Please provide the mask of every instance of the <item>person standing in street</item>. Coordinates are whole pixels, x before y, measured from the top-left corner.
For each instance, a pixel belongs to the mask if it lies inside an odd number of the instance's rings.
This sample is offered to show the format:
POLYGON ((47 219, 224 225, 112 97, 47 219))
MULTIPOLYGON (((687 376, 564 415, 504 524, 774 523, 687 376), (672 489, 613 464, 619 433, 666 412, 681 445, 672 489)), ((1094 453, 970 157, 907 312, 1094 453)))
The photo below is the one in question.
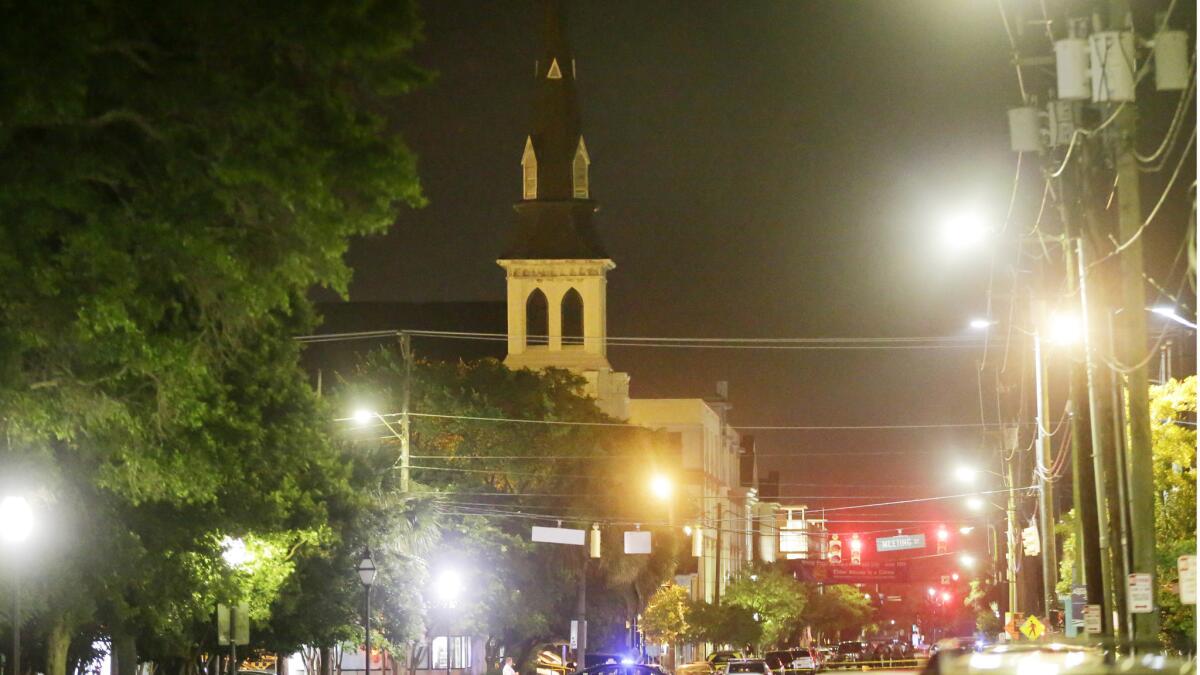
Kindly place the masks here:
POLYGON ((515 670, 514 666, 514 662, 512 657, 505 657, 502 675, 519 675, 519 673, 515 670))

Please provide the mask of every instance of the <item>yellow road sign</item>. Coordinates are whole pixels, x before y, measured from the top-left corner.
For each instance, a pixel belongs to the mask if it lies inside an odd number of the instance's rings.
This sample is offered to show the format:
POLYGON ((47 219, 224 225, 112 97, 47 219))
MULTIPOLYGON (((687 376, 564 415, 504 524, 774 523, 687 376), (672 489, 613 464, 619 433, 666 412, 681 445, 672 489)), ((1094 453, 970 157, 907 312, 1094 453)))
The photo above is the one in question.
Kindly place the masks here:
POLYGON ((1020 630, 1028 639, 1039 639, 1045 632, 1045 625, 1035 616, 1030 616, 1021 626, 1020 630))

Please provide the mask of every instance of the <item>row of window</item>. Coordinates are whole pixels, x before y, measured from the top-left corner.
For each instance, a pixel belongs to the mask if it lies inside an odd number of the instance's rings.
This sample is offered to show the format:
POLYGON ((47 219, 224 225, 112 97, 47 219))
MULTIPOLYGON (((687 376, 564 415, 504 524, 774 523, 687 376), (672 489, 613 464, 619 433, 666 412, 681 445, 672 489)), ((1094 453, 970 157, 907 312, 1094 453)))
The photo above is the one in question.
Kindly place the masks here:
MULTIPOLYGON (((573 195, 575 199, 587 199, 589 195, 589 159, 585 145, 581 137, 572 165, 573 195)), ((527 200, 537 199, 537 160, 533 150, 531 139, 527 138, 527 142, 522 159, 523 187, 523 197, 527 200)))
POLYGON ((439 636, 417 647, 415 654, 415 669, 424 670, 466 669, 471 667, 471 640, 469 636, 439 636))
MULTIPOLYGON (((548 345, 549 325, 549 313, 548 300, 542 289, 534 289, 527 299, 526 308, 526 336, 527 344, 536 345, 548 345)), ((572 287, 564 295, 561 303, 562 323, 562 336, 564 344, 582 344, 584 332, 583 301, 579 292, 572 287)))

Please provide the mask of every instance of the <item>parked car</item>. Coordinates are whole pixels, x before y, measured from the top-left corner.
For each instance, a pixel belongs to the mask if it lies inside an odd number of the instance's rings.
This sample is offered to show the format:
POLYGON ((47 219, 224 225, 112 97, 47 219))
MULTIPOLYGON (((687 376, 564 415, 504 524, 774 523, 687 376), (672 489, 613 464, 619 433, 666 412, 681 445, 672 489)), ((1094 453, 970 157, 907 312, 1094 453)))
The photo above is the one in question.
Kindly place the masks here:
POLYGON ((775 675, 770 667, 764 659, 742 659, 740 660, 733 660, 728 662, 726 672, 730 675, 775 675))
POLYGON ((714 652, 708 656, 707 660, 716 672, 725 672, 727 666, 730 661, 744 659, 745 655, 739 651, 734 651, 727 650, 723 651, 718 651, 714 652))
POLYGON ((814 673, 819 670, 818 659, 813 649, 798 649, 779 650, 766 653, 764 659, 769 667, 778 675, 782 673, 814 673))
POLYGON ((865 643, 858 641, 843 641, 837 645, 835 652, 835 661, 840 663, 866 661, 867 660, 867 651, 865 643))
POLYGON ((656 665, 650 665, 618 662, 616 663, 606 663, 587 668, 576 673, 576 675, 661 675, 664 671, 656 665))

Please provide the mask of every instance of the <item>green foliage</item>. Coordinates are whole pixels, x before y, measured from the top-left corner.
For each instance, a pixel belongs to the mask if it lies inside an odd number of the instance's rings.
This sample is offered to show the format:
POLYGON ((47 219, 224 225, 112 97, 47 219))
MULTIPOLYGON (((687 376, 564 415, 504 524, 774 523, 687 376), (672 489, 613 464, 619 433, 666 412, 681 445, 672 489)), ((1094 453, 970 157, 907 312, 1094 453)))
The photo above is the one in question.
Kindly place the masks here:
MULTIPOLYGON (((537 642, 564 639, 574 611, 584 552, 576 548, 529 542, 530 524, 554 525, 561 517, 563 526, 590 529, 594 521, 661 521, 665 510, 646 490, 645 478, 667 464, 662 436, 636 427, 506 423, 469 418, 501 418, 611 423, 583 391, 584 380, 564 370, 513 371, 493 359, 469 363, 417 361, 412 368, 411 409, 447 417, 414 416, 411 425, 412 475, 420 489, 438 493, 444 553, 430 565, 457 567, 470 577, 471 599, 455 611, 455 625, 490 636, 518 658, 537 642), (541 523, 528 519, 531 514, 548 514, 541 523)), ((670 576, 677 544, 674 533, 655 532, 652 556, 626 556, 622 549, 622 531, 630 527, 601 525, 602 557, 589 562, 589 643, 603 649, 605 636, 619 636, 639 609, 638 598, 647 598, 670 576)), ((352 372, 341 375, 345 384, 332 397, 344 416, 360 406, 388 413, 397 411, 405 391, 405 364, 394 351, 371 352, 352 372)), ((381 423, 358 428, 351 422, 346 430, 359 448, 398 457, 398 444, 381 423)), ((395 470, 380 474, 380 488, 391 489, 399 478, 395 470)))
POLYGON ((298 368, 299 349, 290 337, 313 326, 307 292, 316 285, 344 292, 350 274, 341 260, 351 236, 380 232, 396 219, 397 205, 421 203, 414 162, 386 115, 393 97, 425 79, 407 59, 419 28, 411 2, 187 2, 180 0, 62 3, 16 0, 0 27, 0 263, 0 427, 7 444, 0 473, 5 489, 26 492, 45 523, 36 554, 53 563, 28 570, 32 640, 44 640, 51 626, 63 624, 78 645, 102 636, 135 638, 141 656, 162 663, 191 659, 211 641, 214 603, 250 596, 256 635, 289 633, 280 646, 339 632, 315 620, 301 630, 274 631, 280 596, 313 587, 296 585, 322 560, 347 577, 344 561, 368 538, 363 531, 335 528, 374 508, 359 497, 362 461, 338 456, 327 435, 329 415, 298 368), (262 556, 252 568, 234 573, 219 558, 222 536, 245 537, 262 556))
POLYGON ((822 592, 809 585, 807 594, 808 602, 802 617, 803 622, 813 627, 818 631, 827 634, 859 628, 869 620, 875 610, 861 592, 853 585, 838 584, 825 586, 822 592))
POLYGON ((688 604, 688 590, 676 584, 669 584, 660 588, 649 600, 643 613, 641 628, 649 639, 655 642, 673 644, 688 632, 687 616, 688 604))
POLYGON ((1179 650, 1194 653, 1196 641, 1195 605, 1184 605, 1179 602, 1177 560, 1180 555, 1197 553, 1196 531, 1197 487, 1196 460, 1197 435, 1195 427, 1181 422, 1194 422, 1197 409, 1195 375, 1182 380, 1171 380, 1161 385, 1150 387, 1150 411, 1153 446, 1155 493, 1155 524, 1158 561, 1156 577, 1158 581, 1157 603, 1160 609, 1163 642, 1179 650))
POLYGON ((778 567, 761 565, 753 567, 741 574, 730 583, 725 592, 724 602, 730 605, 743 608, 758 616, 761 627, 761 645, 770 647, 784 644, 791 638, 799 627, 799 622, 808 601, 806 586, 778 567))
POLYGON ((990 635, 997 635, 1003 628, 1004 622, 997 614, 997 610, 993 607, 998 607, 999 597, 999 589, 989 579, 978 579, 970 581, 970 589, 964 601, 964 605, 974 611, 976 619, 975 624, 978 631, 990 635))
POLYGON ((690 642, 706 642, 718 645, 730 645, 739 648, 761 644, 763 631, 761 623, 755 620, 753 610, 730 604, 715 605, 703 602, 692 601, 688 603, 685 620, 688 627, 685 637, 690 642))

